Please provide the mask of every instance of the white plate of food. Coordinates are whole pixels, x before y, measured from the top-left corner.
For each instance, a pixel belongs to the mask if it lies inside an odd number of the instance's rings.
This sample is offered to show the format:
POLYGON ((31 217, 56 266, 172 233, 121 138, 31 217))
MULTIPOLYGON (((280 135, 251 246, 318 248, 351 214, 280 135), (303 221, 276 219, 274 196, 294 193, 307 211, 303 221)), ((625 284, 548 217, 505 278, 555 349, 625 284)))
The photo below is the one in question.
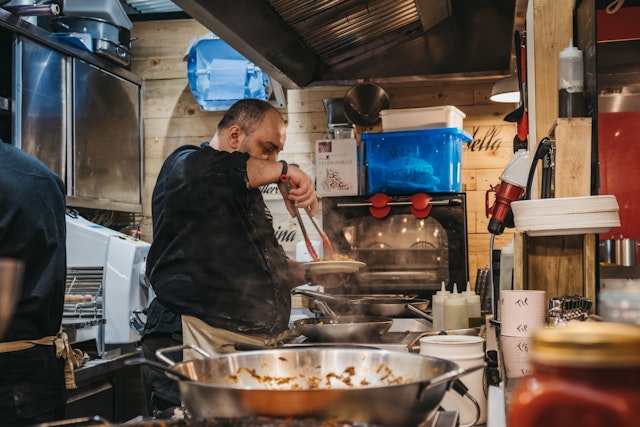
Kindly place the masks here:
POLYGON ((353 260, 329 260, 325 261, 319 261, 307 262, 303 264, 304 268, 311 272, 319 274, 340 273, 352 273, 357 271, 364 267, 366 264, 362 262, 353 260))

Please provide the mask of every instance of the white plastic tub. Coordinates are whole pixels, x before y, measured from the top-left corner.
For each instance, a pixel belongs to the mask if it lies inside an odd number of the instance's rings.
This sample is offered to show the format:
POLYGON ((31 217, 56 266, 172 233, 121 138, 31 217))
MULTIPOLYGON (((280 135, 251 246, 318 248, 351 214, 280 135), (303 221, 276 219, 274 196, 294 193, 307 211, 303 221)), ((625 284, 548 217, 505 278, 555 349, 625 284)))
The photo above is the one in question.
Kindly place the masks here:
POLYGON ((382 127, 384 132, 438 128, 463 128, 463 121, 466 116, 464 113, 454 106, 440 106, 434 107, 399 109, 392 109, 382 110, 380 114, 382 121, 382 127))

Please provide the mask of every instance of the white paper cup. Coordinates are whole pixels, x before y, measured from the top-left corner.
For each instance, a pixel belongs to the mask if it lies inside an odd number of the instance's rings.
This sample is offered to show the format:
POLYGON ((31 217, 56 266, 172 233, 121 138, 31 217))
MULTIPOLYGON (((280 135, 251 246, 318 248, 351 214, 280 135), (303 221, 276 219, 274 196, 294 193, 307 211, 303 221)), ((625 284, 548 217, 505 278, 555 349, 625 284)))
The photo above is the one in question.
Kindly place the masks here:
POLYGON ((501 309, 506 310, 514 310, 520 312, 537 312, 541 310, 545 310, 547 306, 547 294, 545 291, 531 290, 530 289, 522 290, 500 289, 500 294, 499 301, 501 309))
POLYGON ((500 349, 504 357, 513 360, 528 360, 529 358, 530 341, 531 341, 530 337, 525 337, 501 336, 499 340, 500 349))
POLYGON ((540 327, 544 327, 546 323, 547 305, 546 292, 537 290, 500 290, 499 307, 500 334, 505 336, 526 337, 530 336, 534 330, 540 327))
POLYGON ((538 290, 500 290, 499 299, 499 309, 506 312, 525 313, 536 313, 545 312, 548 304, 546 296, 546 291, 538 290))
POLYGON ((546 326, 546 317, 530 318, 507 317, 509 316, 500 318, 500 336, 521 337, 530 337, 535 330, 546 326))
POLYGON ((505 369, 505 373, 507 378, 517 378, 525 376, 531 373, 532 371, 529 359, 514 359, 508 358, 503 356, 503 362, 505 369))
POLYGON ((499 339, 499 346, 502 360, 507 378, 518 378, 531 373, 530 357, 529 354, 531 338, 527 337, 515 336, 516 337, 502 335, 499 339))

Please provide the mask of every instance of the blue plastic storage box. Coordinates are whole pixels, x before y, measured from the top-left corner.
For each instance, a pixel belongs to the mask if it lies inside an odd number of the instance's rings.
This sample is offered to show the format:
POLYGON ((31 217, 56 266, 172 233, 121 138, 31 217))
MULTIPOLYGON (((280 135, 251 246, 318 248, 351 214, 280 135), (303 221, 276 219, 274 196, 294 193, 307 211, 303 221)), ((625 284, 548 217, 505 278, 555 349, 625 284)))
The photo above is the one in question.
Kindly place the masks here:
POLYGON ((369 194, 382 193, 391 195, 410 194, 418 192, 461 192, 461 166, 462 144, 472 140, 471 136, 460 128, 439 128, 432 129, 361 134, 361 138, 365 145, 369 194))

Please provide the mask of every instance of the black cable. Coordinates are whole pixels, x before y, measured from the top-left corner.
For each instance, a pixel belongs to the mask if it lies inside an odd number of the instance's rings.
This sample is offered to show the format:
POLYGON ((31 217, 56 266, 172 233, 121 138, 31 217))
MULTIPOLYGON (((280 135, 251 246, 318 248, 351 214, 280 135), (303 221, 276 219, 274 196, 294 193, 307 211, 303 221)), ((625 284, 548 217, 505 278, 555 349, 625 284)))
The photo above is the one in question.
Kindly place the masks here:
POLYGON ((542 159, 547 155, 551 153, 552 146, 549 138, 545 136, 540 142, 538 146, 533 160, 531 164, 528 176, 524 200, 531 200, 531 188, 538 161, 542 159))

